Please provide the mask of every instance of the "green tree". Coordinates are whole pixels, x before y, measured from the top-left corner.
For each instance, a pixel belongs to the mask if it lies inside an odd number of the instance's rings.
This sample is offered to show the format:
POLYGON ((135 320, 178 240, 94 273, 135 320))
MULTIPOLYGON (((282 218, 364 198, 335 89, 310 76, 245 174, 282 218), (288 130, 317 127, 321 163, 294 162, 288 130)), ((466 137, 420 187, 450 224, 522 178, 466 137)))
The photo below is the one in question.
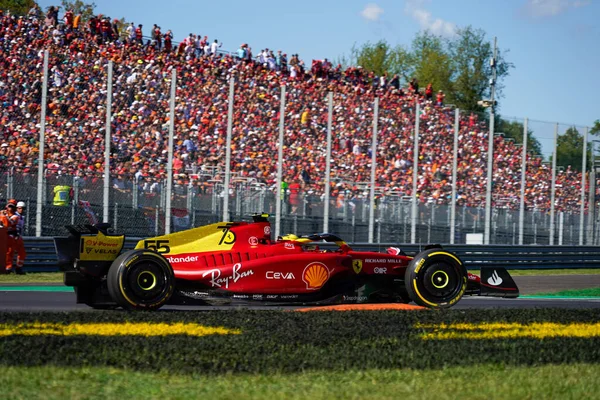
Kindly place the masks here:
MULTIPOLYGON (((489 98, 491 94, 489 82, 492 75, 492 69, 490 62, 493 56, 493 44, 486 39, 485 31, 468 26, 457 31, 456 37, 448 40, 448 52, 452 61, 453 83, 453 94, 456 99, 455 104, 462 109, 473 110, 481 110, 477 102, 484 98, 489 98)), ((502 98, 503 81, 509 74, 509 70, 514 67, 512 63, 506 62, 503 51, 498 51, 496 65, 496 99, 502 98)))
MULTIPOLYGON (((518 144, 522 144, 524 127, 523 123, 516 121, 508 121, 503 119, 499 116, 495 116, 495 132, 502 132, 506 138, 511 138, 518 144)), ((528 129, 527 152, 533 154, 542 154, 542 146, 536 137, 535 139, 534 133, 529 127, 528 129)))
POLYGON ((382 40, 374 44, 368 43, 364 45, 359 49, 353 48, 353 51, 356 55, 356 60, 357 64, 379 76, 390 69, 389 63, 390 61, 390 48, 386 41, 382 40))
POLYGON ((9 11, 13 14, 20 15, 26 15, 33 6, 37 4, 34 0, 0 0, 0 10, 9 11))
POLYGON ((81 14, 82 21, 88 21, 91 17, 95 15, 95 9, 96 5, 94 2, 88 3, 81 0, 62 0, 61 4, 64 11, 71 9, 75 15, 81 14))
MULTIPOLYGON (((494 53, 492 43, 487 39, 484 30, 467 27, 458 30, 455 36, 449 39, 445 39, 428 31, 418 33, 413 40, 409 50, 399 46, 392 48, 384 39, 374 44, 368 42, 359 47, 353 45, 349 59, 343 58, 343 65, 358 65, 378 75, 388 72, 388 74, 399 74, 407 81, 414 77, 419 81, 421 88, 431 82, 436 90, 444 90, 446 97, 446 103, 451 103, 464 110, 483 111, 477 102, 490 96, 490 87, 489 83, 492 73, 490 62, 494 53)), ((498 51, 496 66, 496 99, 502 98, 503 81, 509 74, 514 65, 506 60, 505 52, 498 51)))
POLYGON ((420 89, 431 83, 434 88, 438 90, 443 90, 446 95, 445 100, 446 104, 456 104, 456 97, 453 88, 453 83, 451 78, 452 72, 451 66, 452 62, 448 55, 443 52, 433 51, 428 51, 423 54, 419 63, 415 67, 414 75, 420 83, 420 89))
POLYGON ((411 49, 410 60, 413 74, 418 74, 433 54, 444 55, 446 54, 443 41, 441 37, 430 33, 429 31, 425 31, 417 33, 411 44, 411 49))
POLYGON ((433 35, 428 30, 417 34, 412 42, 412 51, 408 57, 408 65, 407 72, 420 83, 420 89, 431 83, 437 90, 443 90, 446 94, 446 103, 454 103, 455 97, 452 90, 452 62, 445 48, 444 42, 440 36, 433 35))
POLYGON ((406 71, 412 71, 412 57, 407 49, 401 46, 393 48, 383 39, 375 44, 368 42, 359 47, 355 44, 351 47, 350 54, 347 58, 344 54, 338 58, 337 63, 342 65, 345 68, 359 65, 366 70, 373 72, 379 76, 386 72, 390 75, 397 74, 407 80, 411 73, 406 71))
POLYGON ((596 135, 600 135, 600 120, 596 120, 594 123, 593 127, 590 129, 589 133, 596 136, 596 135))
MULTIPOLYGON (((565 133, 557 137, 557 165, 565 167, 570 166, 574 170, 581 171, 582 163, 583 141, 583 137, 576 128, 568 128, 565 133)), ((588 149, 588 165, 591 159, 591 155, 588 149)))
POLYGON ((399 45, 392 49, 389 56, 388 73, 391 75, 398 74, 405 82, 409 81, 414 69, 413 64, 414 64, 411 52, 403 46, 399 45))

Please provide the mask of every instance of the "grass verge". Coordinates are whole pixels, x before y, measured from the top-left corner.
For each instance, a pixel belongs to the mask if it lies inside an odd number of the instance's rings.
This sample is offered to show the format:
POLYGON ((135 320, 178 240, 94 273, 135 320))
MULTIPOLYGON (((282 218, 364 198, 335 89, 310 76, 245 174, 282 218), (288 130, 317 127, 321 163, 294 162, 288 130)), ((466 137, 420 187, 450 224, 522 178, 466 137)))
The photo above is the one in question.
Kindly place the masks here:
POLYGON ((598 363, 600 354, 600 309, 569 310, 561 309, 406 311, 359 311, 304 313, 289 311, 262 311, 252 310, 136 313, 119 312, 37 313, 0 313, 0 364, 6 366, 38 367, 48 365, 70 368, 108 367, 146 372, 164 372, 185 374, 270 373, 282 374, 321 370, 334 371, 410 368, 425 370, 493 364, 516 366, 535 366, 566 363, 598 363), (199 324, 211 332, 218 328, 225 332, 240 332, 235 334, 213 334, 195 337, 188 334, 144 335, 165 328, 164 324, 175 325, 180 323, 199 324), (85 324, 106 324, 106 335, 94 334, 85 324))
POLYGON ((249 374, 212 376, 200 375, 176 375, 165 373, 146 373, 110 368, 59 368, 51 366, 30 368, 20 367, 6 367, 0 375, 0 382, 5 398, 39 398, 41 393, 45 399, 92 399, 96 398, 165 399, 213 398, 218 399, 345 399, 357 398, 366 399, 453 399, 458 398, 481 399, 510 399, 519 398, 572 399, 595 398, 600 390, 600 364, 574 364, 508 368, 497 365, 483 365, 472 367, 456 367, 433 371, 402 369, 331 371, 308 372, 291 374, 249 374))
POLYGON ((532 295, 526 297, 600 297, 600 288, 587 288, 589 289, 567 290, 557 292, 539 293, 532 295))
POLYGON ((63 273, 59 272, 46 273, 42 272, 34 272, 32 273, 28 273, 24 275, 8 274, 4 274, 0 275, 0 283, 42 283, 63 283, 63 273))

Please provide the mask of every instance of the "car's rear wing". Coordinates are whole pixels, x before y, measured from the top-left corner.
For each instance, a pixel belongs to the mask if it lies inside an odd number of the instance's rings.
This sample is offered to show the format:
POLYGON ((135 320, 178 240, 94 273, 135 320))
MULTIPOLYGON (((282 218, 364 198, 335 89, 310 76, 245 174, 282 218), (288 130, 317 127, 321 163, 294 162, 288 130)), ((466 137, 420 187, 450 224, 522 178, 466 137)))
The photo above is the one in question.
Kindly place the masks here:
POLYGON ((93 264, 109 262, 113 260, 118 256, 122 249, 124 244, 125 236, 113 234, 109 224, 105 223, 101 223, 93 225, 69 225, 65 226, 70 235, 66 237, 55 237, 54 240, 57 257, 58 266, 63 270, 71 270, 75 268, 75 263, 80 261, 87 262, 92 262, 93 264))

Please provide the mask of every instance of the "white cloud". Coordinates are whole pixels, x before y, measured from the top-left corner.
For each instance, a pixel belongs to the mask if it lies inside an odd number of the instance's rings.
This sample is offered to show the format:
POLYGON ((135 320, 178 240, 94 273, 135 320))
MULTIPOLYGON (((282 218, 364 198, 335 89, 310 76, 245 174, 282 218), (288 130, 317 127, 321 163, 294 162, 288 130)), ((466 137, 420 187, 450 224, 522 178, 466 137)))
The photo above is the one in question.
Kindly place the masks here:
POLYGON ((456 32, 457 28, 455 24, 444 20, 440 18, 433 18, 431 12, 424 8, 425 1, 421 0, 406 0, 405 13, 419 23, 421 29, 428 30, 433 34, 445 36, 453 36, 456 32))
POLYGON ((362 17, 369 21, 378 21, 383 13, 385 11, 375 3, 370 3, 366 5, 366 6, 360 13, 362 17))
POLYGON ((589 0, 526 0, 526 3, 523 8, 525 14, 531 17, 536 18, 553 17, 561 14, 565 12, 570 8, 578 8, 588 6, 592 2, 589 0))
POLYGON ((575 9, 576 8, 587 6, 591 4, 591 0, 574 0, 576 1, 572 1, 572 5, 575 9))

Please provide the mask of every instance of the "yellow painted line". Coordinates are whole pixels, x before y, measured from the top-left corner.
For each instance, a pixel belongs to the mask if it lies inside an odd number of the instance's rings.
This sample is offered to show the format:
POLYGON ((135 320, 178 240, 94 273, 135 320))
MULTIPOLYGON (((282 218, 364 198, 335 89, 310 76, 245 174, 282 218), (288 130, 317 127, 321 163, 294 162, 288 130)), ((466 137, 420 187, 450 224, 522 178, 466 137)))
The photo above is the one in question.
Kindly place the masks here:
POLYGON ((426 331, 420 335, 423 340, 471 339, 475 340, 488 339, 502 339, 531 338, 540 339, 560 337, 572 337, 583 338, 600 337, 600 322, 592 323, 580 323, 576 322, 564 324, 551 322, 529 323, 484 322, 484 323, 427 324, 416 324, 414 328, 426 331))
POLYGON ((240 334, 240 330, 221 327, 213 327, 205 326, 193 323, 183 323, 181 322, 169 324, 165 323, 132 323, 128 322, 122 323, 74 323, 68 324, 32 322, 34 323, 0 324, 0 336, 22 335, 29 336, 46 335, 69 336, 85 335, 92 336, 160 336, 177 335, 198 336, 217 335, 240 334))

